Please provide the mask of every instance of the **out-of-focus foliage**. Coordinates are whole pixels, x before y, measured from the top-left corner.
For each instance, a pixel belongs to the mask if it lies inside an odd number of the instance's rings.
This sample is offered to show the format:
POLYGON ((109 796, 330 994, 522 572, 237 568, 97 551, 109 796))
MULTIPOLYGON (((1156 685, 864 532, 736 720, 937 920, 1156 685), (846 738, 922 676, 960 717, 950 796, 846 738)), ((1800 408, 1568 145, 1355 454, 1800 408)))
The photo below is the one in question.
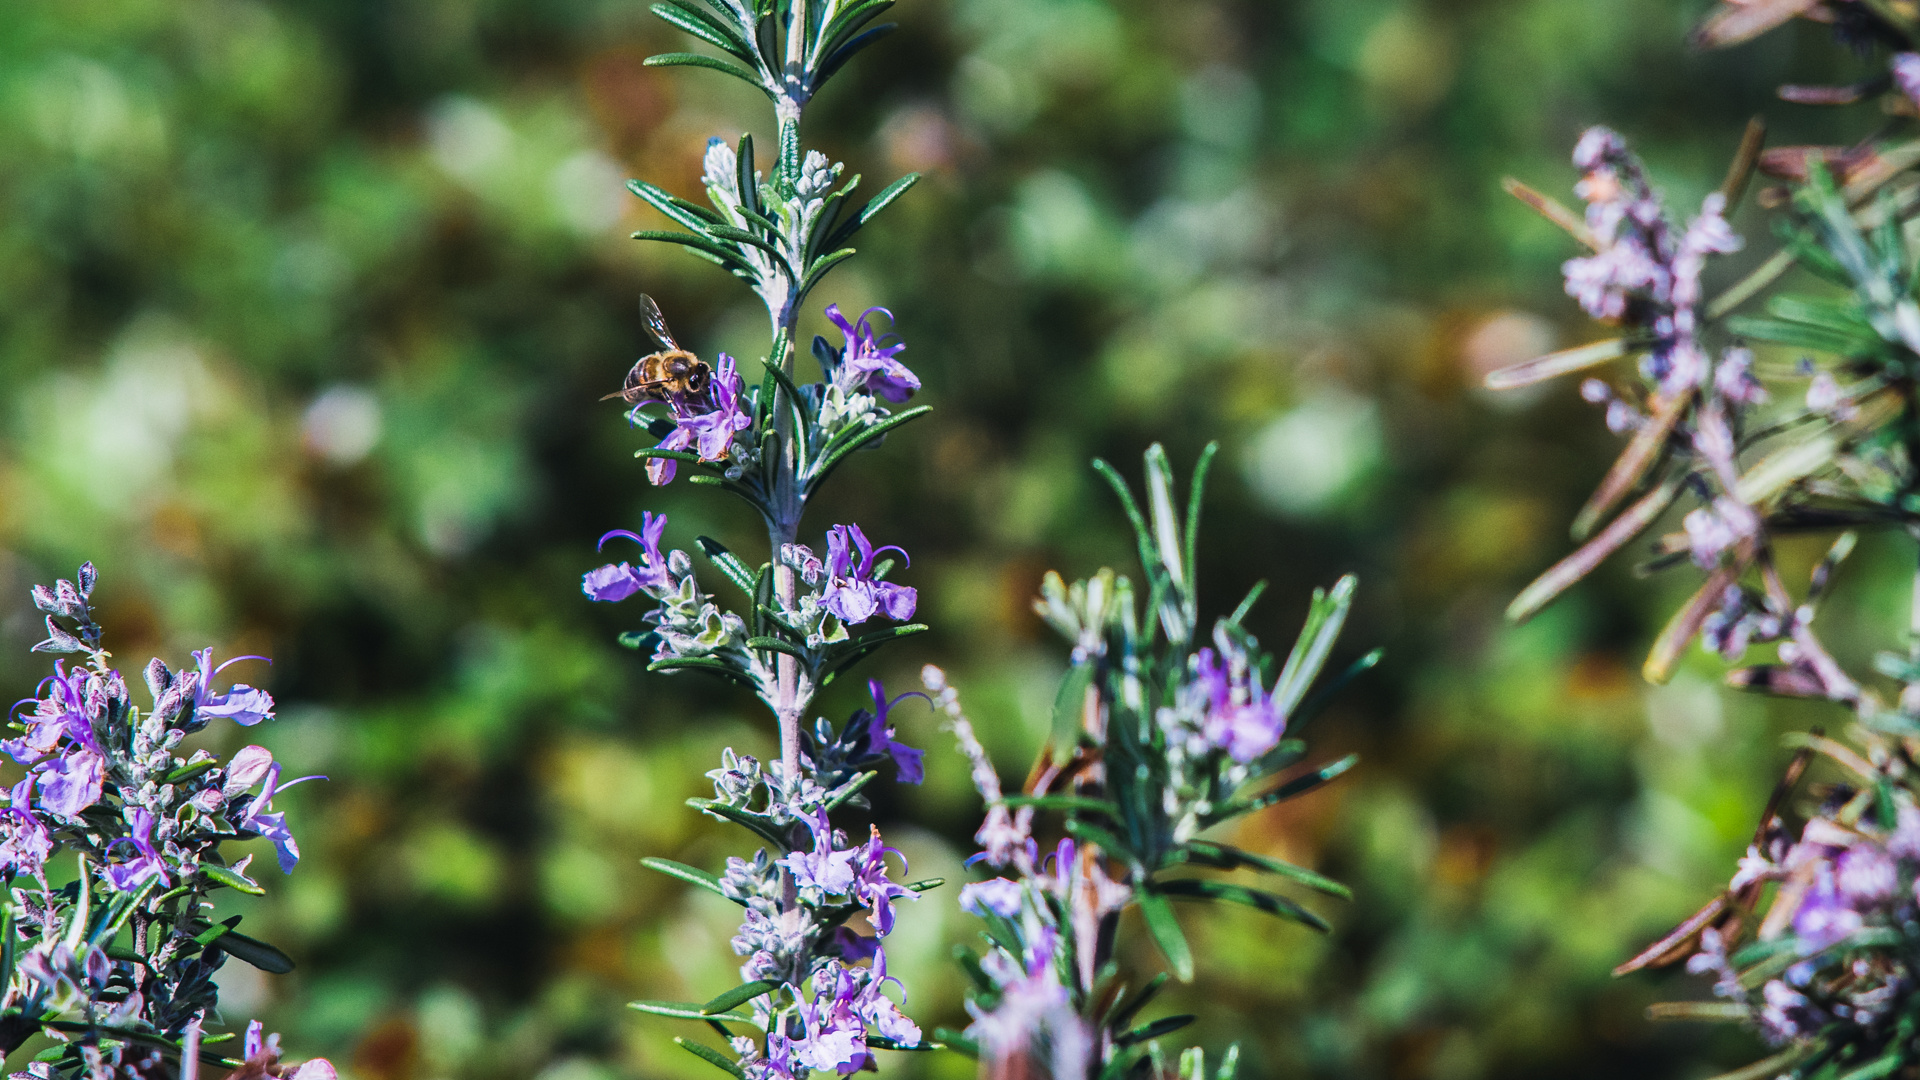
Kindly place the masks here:
MULTIPOLYGON (((857 519, 913 551, 928 633, 888 662, 945 664, 1006 774, 1021 775, 1044 736, 1061 661, 1027 604, 1047 567, 1075 577, 1127 559, 1129 538, 1085 460, 1131 461, 1156 437, 1181 461, 1216 434, 1225 444, 1199 547, 1209 623, 1263 576, 1275 586, 1248 629, 1274 643, 1299 624, 1311 586, 1354 571, 1366 581, 1345 639, 1390 658, 1317 729, 1328 759, 1358 749, 1363 764, 1322 796, 1250 820, 1231 842, 1322 870, 1355 887, 1326 940, 1211 911, 1187 927, 1211 967, 1162 1005, 1206 1014, 1190 1034, 1212 1047, 1243 1038, 1243 1076, 1685 1075, 1754 1057, 1751 1037, 1647 1026, 1640 1011, 1667 988, 1606 973, 1718 887, 1785 757, 1772 733, 1808 721, 1780 704, 1724 698, 1698 655, 1664 689, 1644 690, 1632 674, 1672 596, 1611 566, 1522 629, 1502 626, 1504 603, 1567 546, 1561 534, 1614 446, 1569 385, 1498 402, 1474 388, 1491 368, 1598 335, 1556 290, 1565 239, 1498 190, 1504 172, 1566 198, 1577 132, 1602 119, 1632 137, 1679 206, 1715 185, 1749 112, 1767 111, 1777 145, 1814 141, 1836 122, 1772 100, 1775 83, 1849 80, 1818 28, 1792 27, 1723 54, 1683 50, 1700 4, 1361 0, 907 0, 900 33, 819 99, 809 137, 868 176, 927 175, 815 299, 890 306, 935 410, 816 508, 819 521, 857 519)), ((577 589, 594 538, 652 508, 725 541, 758 531, 747 511, 646 488, 610 390, 646 345, 633 303, 652 292, 690 347, 752 356, 761 315, 713 266, 623 238, 663 222, 622 190, 629 175, 695 195, 700 150, 752 104, 717 74, 642 68, 642 57, 679 43, 637 3, 588 0, 17 1, 0 28, 0 676, 18 698, 32 690, 30 582, 90 557, 117 583, 102 616, 124 654, 270 653, 283 720, 249 735, 331 778, 285 796, 307 858, 246 920, 300 962, 272 986, 229 964, 221 1001, 363 1078, 676 1076, 707 1068, 670 1046, 671 1026, 620 1009, 634 996, 700 1000, 734 983, 729 905, 640 868, 643 853, 711 864, 722 838, 679 806, 727 743, 764 757, 772 736, 727 696, 691 681, 643 677, 577 589)), ((931 748, 926 786, 877 798, 875 814, 922 876, 955 876, 979 807, 928 713, 901 708, 902 736, 931 748)), ((888 956, 924 1026, 964 1021, 946 952, 971 922, 932 902, 904 912, 888 956)), ((1864 541, 1828 609, 1850 663, 1906 615, 1896 548, 1864 541)), ((967 1062, 925 1054, 887 1068, 961 1077, 967 1062)), ((827 713, 856 704, 852 684, 821 701, 827 713)))

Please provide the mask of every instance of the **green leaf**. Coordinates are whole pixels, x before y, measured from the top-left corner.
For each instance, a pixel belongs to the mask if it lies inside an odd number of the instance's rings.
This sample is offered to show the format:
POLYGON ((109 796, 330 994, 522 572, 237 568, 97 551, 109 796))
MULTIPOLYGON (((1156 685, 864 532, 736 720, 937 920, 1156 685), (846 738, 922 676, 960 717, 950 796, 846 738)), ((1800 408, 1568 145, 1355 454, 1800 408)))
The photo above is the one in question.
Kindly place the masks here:
POLYGON ((1154 975, 1131 999, 1116 999, 1115 1006, 1104 1021, 1102 1026, 1109 1030, 1119 1029, 1130 1023, 1133 1017, 1155 998, 1168 980, 1169 976, 1165 972, 1154 975))
POLYGON ((699 464, 703 461, 697 454, 683 451, 666 450, 655 448, 642 448, 634 452, 633 457, 640 459, 667 459, 690 464, 699 464))
POLYGON ((813 290, 830 270, 856 253, 855 249, 850 247, 840 247, 816 258, 810 263, 798 290, 798 295, 803 298, 813 290))
POLYGON ((877 772, 869 770, 861 773, 838 789, 836 793, 824 806, 829 814, 849 801, 874 779, 878 776, 877 772))
POLYGON ((703 1014, 710 1016, 722 1016, 730 1012, 735 1008, 765 994, 778 990, 782 984, 776 981, 761 980, 744 984, 715 997, 702 1006, 703 1014))
POLYGON ((812 81, 815 87, 821 86, 858 53, 881 38, 897 30, 899 24, 887 23, 872 28, 856 36, 833 52, 820 66, 812 81))
POLYGON ((1149 932, 1173 969, 1175 976, 1183 982, 1191 982, 1194 974, 1194 963, 1189 946, 1170 905, 1165 897, 1149 889, 1144 889, 1137 894, 1138 903, 1149 932))
POLYGON ((701 1043, 694 1042, 683 1037, 675 1036, 673 1040, 675 1044, 735 1077, 744 1080, 746 1076, 743 1069, 723 1054, 701 1043))
POLYGON ((1105 800, 1081 796, 1055 794, 1034 796, 1024 795, 1007 796, 1001 800, 1008 806, 1031 806, 1037 809, 1091 812, 1118 819, 1118 809, 1111 803, 1105 800))
POLYGON ((295 969, 294 961, 279 949, 269 944, 231 930, 218 937, 214 943, 220 950, 261 970, 273 974, 287 974, 295 969))
POLYGON ((694 66, 722 72, 749 84, 772 97, 772 94, 755 74, 735 64, 717 58, 695 53, 675 52, 648 57, 644 62, 644 66, 694 66))
POLYGON ((842 247, 870 220, 913 186, 921 178, 919 173, 909 173, 895 181, 867 202, 861 210, 840 226, 821 246, 829 249, 842 247))
POLYGON ((1881 344, 1877 336, 1870 340, 1806 324, 1764 317, 1735 315, 1727 320, 1728 330, 1740 336, 1844 356, 1856 356, 1876 352, 1881 344))
POLYGON ((630 179, 627 183, 628 190, 670 219, 697 234, 702 234, 710 226, 721 221, 711 210, 677 197, 654 185, 642 180, 630 179))
POLYGON ((200 867, 200 873, 214 883, 228 887, 248 895, 258 896, 265 895, 266 890, 258 884, 232 868, 203 862, 200 867))
POLYGON ((652 4, 650 10, 655 16, 748 63, 756 63, 756 57, 750 44, 735 31, 721 23, 706 12, 674 0, 652 4))
POLYGON ((1234 611, 1227 621, 1230 625, 1239 626, 1268 587, 1269 583, 1264 579, 1257 581, 1234 611))
POLYGON ((1191 482, 1184 533, 1185 548, 1184 553, 1186 578, 1190 591, 1197 586, 1197 537, 1201 515, 1202 499, 1211 465, 1219 449, 1219 441, 1210 441, 1203 450, 1195 466, 1191 482))
POLYGON ((916 635, 930 629, 924 624, 909 624, 870 633, 833 647, 829 657, 821 663, 820 685, 826 686, 843 671, 883 645, 898 638, 916 635))
POLYGON ((219 766, 218 760, 209 759, 201 761, 188 763, 168 773, 160 783, 164 784, 178 784, 206 773, 219 766))
MULTIPOLYGON (((992 993, 997 991, 997 985, 984 970, 977 955, 965 945, 957 944, 952 949, 953 958, 973 984, 974 988, 982 993, 992 993)), ((940 1038, 950 1041, 945 1035, 939 1035, 940 1038)))
POLYGON ((1158 893, 1172 898, 1215 901, 1241 904, 1269 914, 1299 922, 1319 931, 1328 932, 1332 928, 1323 918, 1295 902, 1279 895, 1231 883, 1200 879, 1184 878, 1153 882, 1152 888, 1158 893))
POLYGON ((780 652, 804 661, 812 661, 812 656, 803 648, 792 644, 780 638, 771 636, 756 636, 748 638, 745 644, 753 649, 780 652))
POLYGON ((1117 1036, 1114 1041, 1117 1045, 1127 1046, 1173 1032, 1191 1024, 1197 1017, 1191 1014, 1181 1014, 1162 1018, 1117 1036))
POLYGON ((1155 579, 1153 568, 1156 561, 1153 553, 1152 536, 1140 508, 1127 484, 1115 468, 1101 458, 1095 458, 1092 463, 1094 470, 1106 480, 1117 496, 1128 519, 1134 530, 1139 547, 1141 560, 1150 580, 1155 579))
POLYGON ((709 227, 708 232, 716 238, 756 248, 768 255, 776 268, 791 276, 791 272, 783 253, 775 242, 754 232, 725 225, 717 225, 709 227))
POLYGON ((682 670, 694 670, 707 672, 736 682, 751 689, 757 689, 757 685, 751 677, 725 662, 712 657, 682 657, 662 659, 650 662, 647 668, 649 672, 659 671, 676 672, 682 670))
POLYGON ((1083 662, 1074 665, 1061 681, 1053 704, 1051 738, 1053 763, 1061 766, 1072 757, 1081 733, 1087 692, 1091 686, 1095 671, 1095 663, 1083 662))
POLYGON ((946 884, 946 879, 936 877, 908 883, 905 887, 917 893, 926 892, 946 884))
POLYGON ((1097 845, 1109 856, 1123 859, 1131 863, 1140 862, 1139 857, 1126 842, 1113 832, 1079 818, 1069 818, 1064 824, 1065 831, 1079 841, 1097 845))
POLYGON ((753 596, 756 575, 736 556, 720 542, 703 535, 696 537, 696 544, 711 563, 723 573, 736 587, 749 596, 753 596))
POLYGON ((1350 754, 1335 762, 1286 782, 1266 793, 1248 800, 1229 804, 1207 817, 1209 823, 1219 822, 1238 815, 1258 810, 1301 795, 1335 778, 1351 768, 1358 762, 1358 754, 1350 754))
POLYGON ((686 800, 688 806, 741 825, 767 841, 784 853, 790 850, 787 839, 779 829, 765 816, 722 804, 710 799, 694 798, 686 800))
POLYGON ((627 1003, 630 1009, 656 1015, 679 1019, 700 1020, 714 1020, 751 1023, 751 1016, 740 1013, 710 1014, 704 1011, 704 1006, 700 1004, 651 1000, 638 1000, 627 1003))
POLYGON ((941 1026, 934 1029, 934 1036, 947 1047, 967 1057, 977 1060, 981 1054, 976 1041, 961 1031, 941 1026))
POLYGON ((1346 900, 1352 900, 1352 891, 1342 884, 1308 869, 1266 856, 1211 841, 1189 841, 1183 849, 1190 854, 1189 861, 1222 869, 1252 868, 1267 873, 1288 878, 1317 891, 1346 900))
POLYGON ((1329 591, 1315 590, 1308 618, 1273 689, 1272 698, 1283 714, 1291 714, 1324 664, 1343 626, 1350 608, 1357 580, 1353 575, 1343 576, 1329 591))
POLYGON ((897 427, 932 411, 931 406, 917 406, 864 426, 854 431, 837 434, 823 450, 822 457, 811 466, 804 478, 806 492, 811 494, 848 455, 897 427))
POLYGON ((738 253, 703 236, 663 230, 640 230, 630 235, 632 239, 655 241, 680 245, 751 280, 754 276, 752 268, 742 261, 738 253))
MULTIPOLYGON (((722 896, 726 896, 719 879, 715 875, 686 864, 658 857, 645 857, 640 860, 641 865, 722 896)), ((743 901, 735 900, 734 902, 744 905, 743 901)))

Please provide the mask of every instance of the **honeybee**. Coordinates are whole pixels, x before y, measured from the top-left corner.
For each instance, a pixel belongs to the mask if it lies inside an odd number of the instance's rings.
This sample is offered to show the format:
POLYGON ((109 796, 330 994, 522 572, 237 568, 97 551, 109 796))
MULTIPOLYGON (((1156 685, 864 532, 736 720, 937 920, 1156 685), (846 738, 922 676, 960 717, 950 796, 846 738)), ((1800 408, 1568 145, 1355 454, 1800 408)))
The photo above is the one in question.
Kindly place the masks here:
POLYGON ((647 330, 660 349, 641 358, 625 376, 623 390, 602 396, 601 400, 619 398, 632 406, 648 401, 669 402, 671 395, 696 395, 704 391, 711 381, 712 368, 692 352, 680 347, 672 335, 655 301, 644 293, 640 298, 640 311, 647 330))

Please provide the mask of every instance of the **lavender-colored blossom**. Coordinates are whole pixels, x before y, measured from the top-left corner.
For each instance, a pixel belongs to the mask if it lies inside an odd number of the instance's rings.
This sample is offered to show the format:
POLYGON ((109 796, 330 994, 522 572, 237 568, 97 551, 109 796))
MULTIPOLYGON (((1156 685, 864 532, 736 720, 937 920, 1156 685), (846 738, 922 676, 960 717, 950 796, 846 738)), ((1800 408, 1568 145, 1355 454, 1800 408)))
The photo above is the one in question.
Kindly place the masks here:
POLYGON ((797 888, 816 889, 827 894, 846 895, 852 892, 856 876, 856 850, 838 848, 835 842, 839 837, 823 809, 807 817, 807 824, 813 835, 814 847, 812 851, 794 851, 781 860, 792 874, 797 888))
POLYGON ((922 386, 918 377, 895 358, 906 347, 897 341, 897 335, 889 334, 883 338, 876 335, 870 321, 873 314, 879 312, 892 319, 891 312, 879 307, 868 308, 856 321, 848 322, 836 304, 828 304, 825 315, 842 331, 845 338, 844 352, 835 376, 835 382, 848 392, 864 390, 897 404, 905 402, 922 386), (888 339, 894 339, 892 344, 882 344, 888 339))
POLYGON ((1195 656, 1190 690, 1205 704, 1201 732, 1209 745, 1226 751, 1233 760, 1244 765, 1277 746, 1285 729, 1286 719, 1257 678, 1243 663, 1223 662, 1212 648, 1201 648, 1195 656))
POLYGON ((1900 52, 1891 57, 1890 66, 1895 85, 1910 102, 1920 104, 1920 53, 1908 52, 1900 52))
POLYGON ((960 889, 959 904, 962 909, 977 916, 983 916, 989 911, 1002 917, 1011 919, 1018 915, 1024 902, 1025 890, 1021 883, 1005 878, 996 877, 985 881, 967 884, 960 889))
POLYGON ((40 804, 43 809, 65 818, 73 818, 99 801, 103 793, 106 759, 99 751, 87 746, 74 746, 64 755, 44 762, 35 768, 40 780, 40 804))
POLYGON ((32 811, 32 790, 36 776, 30 774, 11 789, 5 810, 0 812, 0 871, 9 877, 24 874, 43 878, 45 862, 53 850, 53 840, 46 827, 32 811))
MULTIPOLYGON (((671 395, 670 406, 674 429, 655 449, 682 452, 693 450, 702 462, 716 462, 726 458, 736 432, 749 426, 752 422, 742 403, 743 381, 731 356, 722 353, 705 390, 696 395, 671 395)), ((646 466, 650 481, 656 485, 666 485, 676 476, 678 462, 671 458, 651 458, 646 466)))
POLYGON ((1758 1021, 1761 1033, 1769 1043, 1778 1046, 1801 1039, 1819 1026, 1819 1018, 1809 999, 1778 978, 1767 982, 1762 990, 1763 1004, 1758 1021))
MULTIPOLYGON (((871 909, 875 929, 882 937, 892 932, 895 920, 893 901, 899 899, 918 899, 918 894, 888 878, 885 858, 887 853, 899 854, 896 850, 885 846, 877 827, 870 826, 870 840, 860 851, 855 866, 856 878, 853 889, 854 898, 871 909)), ((902 855, 903 873, 906 864, 902 855)))
POLYGON ((193 652, 199 676, 194 699, 195 714, 199 716, 228 718, 242 726, 250 726, 274 718, 274 700, 268 692, 235 682, 226 692, 216 692, 211 689, 213 675, 238 662, 251 659, 267 659, 259 656, 242 656, 231 659, 217 667, 212 667, 213 650, 209 648, 193 652))
POLYGON ((1793 927, 1803 956, 1815 953, 1848 937, 1864 925, 1861 916, 1839 892, 1831 865, 1823 862, 1817 866, 1814 882, 1807 892, 1793 918, 1793 927))
POLYGON ((1843 900, 1857 910, 1866 911, 1891 901, 1899 893, 1899 877, 1897 864, 1885 850, 1869 842, 1860 842, 1843 852, 1835 862, 1834 869, 1835 886, 1843 900))
POLYGON ((1717 394, 1738 406, 1750 406, 1765 403, 1770 396, 1766 390, 1752 375, 1753 353, 1744 347, 1730 347, 1723 352, 1721 361, 1715 368, 1714 385, 1717 394))
POLYGON ((281 766, 274 762, 264 770, 262 791, 249 803, 245 811, 236 822, 237 828, 252 832, 271 841, 275 847, 279 865, 284 873, 290 873, 300 858, 299 848, 285 821, 285 812, 272 812, 271 801, 276 792, 308 780, 326 778, 322 776, 305 776, 280 785, 281 766))
POLYGON ((164 883, 172 883, 167 864, 152 842, 152 833, 155 821, 150 811, 139 807, 130 807, 124 813, 132 835, 116 839, 109 849, 125 845, 133 848, 133 854, 119 862, 109 862, 103 870, 114 887, 121 892, 134 893, 147 881, 157 877, 164 883))
POLYGON ((837 525, 829 530, 827 538, 828 555, 825 561, 826 585, 822 595, 821 605, 847 625, 857 625, 881 613, 891 620, 903 621, 912 617, 917 605, 916 589, 873 579, 875 557, 888 551, 898 551, 903 560, 908 557, 902 548, 891 545, 875 549, 857 525, 837 525))
POLYGON ((17 762, 33 765, 52 752, 65 740, 81 746, 97 748, 91 717, 104 703, 104 697, 94 685, 97 680, 85 668, 76 667, 68 672, 63 661, 56 660, 54 674, 41 684, 47 696, 33 701, 35 708, 32 713, 20 718, 27 728, 23 735, 0 744, 17 762))
POLYGON ((874 700, 874 709, 871 714, 863 710, 855 717, 857 723, 860 716, 867 716, 864 734, 867 754, 875 756, 885 754, 893 759, 900 781, 919 785, 924 779, 923 751, 908 746, 894 739, 895 728, 887 722, 890 710, 908 697, 926 698, 925 694, 910 691, 888 700, 880 679, 870 679, 869 688, 874 700))
POLYGON ((601 537, 596 549, 601 551, 609 540, 617 537, 632 540, 642 546, 642 556, 638 568, 626 562, 602 566, 583 575, 582 590, 592 600, 614 602, 623 600, 641 591, 656 595, 673 589, 674 583, 667 557, 662 554, 660 544, 667 522, 666 515, 643 511, 642 531, 638 534, 625 530, 612 530, 601 537))
POLYGON ((1712 568, 1718 564, 1725 551, 1758 534, 1760 526, 1758 515, 1743 503, 1726 496, 1720 496, 1709 506, 1699 507, 1689 512, 1683 520, 1683 527, 1687 535, 1693 560, 1703 568, 1712 568))

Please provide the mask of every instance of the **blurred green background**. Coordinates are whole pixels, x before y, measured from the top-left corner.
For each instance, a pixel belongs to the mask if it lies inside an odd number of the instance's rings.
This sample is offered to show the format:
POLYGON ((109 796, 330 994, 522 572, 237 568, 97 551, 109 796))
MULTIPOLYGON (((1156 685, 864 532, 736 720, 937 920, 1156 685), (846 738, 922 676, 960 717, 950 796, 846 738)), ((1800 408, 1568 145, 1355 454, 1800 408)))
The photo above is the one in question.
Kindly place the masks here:
MULTIPOLYGON (((1310 588, 1355 571, 1363 582, 1345 653, 1384 644, 1388 661, 1312 731, 1320 758, 1359 749, 1363 765, 1325 793, 1257 818, 1239 842, 1316 865, 1358 889, 1328 938, 1257 916, 1187 910, 1204 974, 1167 1004, 1204 1008, 1201 1042, 1246 1041, 1247 1077, 1699 1076, 1757 1055, 1746 1034, 1646 1024, 1648 1001, 1703 992, 1683 977, 1607 975, 1723 881, 1782 760, 1777 731, 1808 718, 1724 693, 1703 657, 1664 689, 1639 682, 1639 655, 1687 576, 1643 582, 1615 565, 1524 629, 1502 625, 1505 601, 1567 547, 1566 524, 1616 445, 1568 384, 1495 400, 1476 387, 1486 369, 1596 336, 1558 287, 1570 242, 1499 192, 1506 172, 1570 200, 1569 149, 1583 126, 1605 120, 1635 138, 1675 204, 1692 206, 1717 181, 1748 114, 1765 111, 1782 141, 1849 141, 1875 119, 1777 104, 1771 86, 1865 69, 1809 26, 1706 57, 1682 48, 1699 0, 1185 0, 905 0, 899 34, 859 60, 811 110, 809 138, 878 185, 909 169, 927 179, 875 225, 818 300, 891 306, 936 412, 841 474, 806 530, 848 519, 911 551, 929 633, 875 667, 898 692, 926 660, 947 665, 1006 773, 1020 776, 1038 743, 1064 653, 1026 608, 1042 572, 1131 566, 1122 521, 1086 463, 1100 453, 1132 472, 1155 438, 1186 463, 1210 437, 1225 442, 1202 542, 1207 595, 1222 611, 1260 576, 1277 586, 1254 625, 1275 645, 1292 634, 1310 588)), ((680 547, 701 531, 758 551, 757 523, 718 498, 648 488, 610 391, 645 346, 634 301, 651 291, 690 346, 759 356, 765 317, 742 286, 682 252, 623 239, 659 222, 621 187, 633 175, 691 195, 705 138, 764 122, 762 101, 709 72, 642 68, 646 54, 681 45, 634 0, 13 0, 0 31, 0 687, 22 697, 45 669, 25 588, 95 559, 112 643, 126 670, 203 645, 271 655, 281 719, 243 734, 328 780, 286 797, 306 860, 246 917, 301 964, 279 980, 230 964, 222 987, 231 1023, 260 1015, 300 1054, 329 1054, 357 1078, 710 1076, 628 998, 704 998, 735 983, 731 908, 636 866, 644 853, 713 866, 742 842, 681 806, 724 746, 768 750, 766 718, 740 693, 643 670, 613 639, 640 611, 586 603, 577 586, 599 534, 665 508, 680 547)), ((950 739, 908 704, 903 733, 930 752, 927 784, 881 792, 874 814, 920 875, 958 878, 978 808, 950 739)), ((923 1025, 964 1023, 946 950, 972 933, 948 889, 906 910, 888 954, 923 1025)), ((1837 643, 1855 658, 1905 618, 1898 549, 1867 543, 1843 585, 1837 643)), ((897 1076, 968 1076, 957 1057, 886 1061, 897 1076)), ((822 701, 839 718, 861 697, 852 679, 822 701)), ((1750 208, 1736 222, 1765 254, 1766 221, 1750 208)))

